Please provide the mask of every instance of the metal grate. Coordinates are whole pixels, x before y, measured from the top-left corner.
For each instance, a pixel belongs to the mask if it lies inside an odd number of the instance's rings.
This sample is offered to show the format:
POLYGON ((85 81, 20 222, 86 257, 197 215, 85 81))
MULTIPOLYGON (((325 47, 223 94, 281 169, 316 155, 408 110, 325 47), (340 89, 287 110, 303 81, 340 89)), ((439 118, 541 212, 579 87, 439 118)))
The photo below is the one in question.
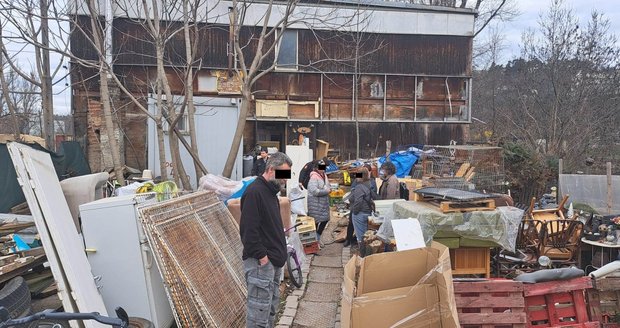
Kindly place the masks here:
POLYGON ((343 278, 344 272, 342 267, 338 268, 320 267, 311 267, 308 277, 308 282, 327 283, 341 283, 343 278))
POLYGON ((505 187, 505 180, 504 161, 501 147, 496 147, 457 145, 449 146, 424 146, 423 154, 413 173, 412 177, 419 179, 426 179, 427 185, 444 188, 452 188, 464 190, 475 189, 496 192, 502 192, 505 187))
POLYGON ((342 283, 321 283, 309 282, 308 287, 303 297, 303 301, 320 302, 339 302, 341 298, 342 288, 342 283))
POLYGON ((245 325, 245 315, 244 308, 247 292, 243 272, 242 257, 242 247, 236 223, 226 208, 217 198, 213 192, 198 192, 189 195, 148 206, 139 209, 145 231, 155 251, 155 257, 166 284, 166 288, 173 305, 177 322, 180 327, 239 327, 245 325))
POLYGON ((469 201, 473 200, 484 199, 492 197, 491 195, 477 192, 467 191, 450 188, 441 188, 425 187, 427 188, 422 188, 415 191, 418 194, 425 196, 431 196, 447 200, 460 201, 469 201))

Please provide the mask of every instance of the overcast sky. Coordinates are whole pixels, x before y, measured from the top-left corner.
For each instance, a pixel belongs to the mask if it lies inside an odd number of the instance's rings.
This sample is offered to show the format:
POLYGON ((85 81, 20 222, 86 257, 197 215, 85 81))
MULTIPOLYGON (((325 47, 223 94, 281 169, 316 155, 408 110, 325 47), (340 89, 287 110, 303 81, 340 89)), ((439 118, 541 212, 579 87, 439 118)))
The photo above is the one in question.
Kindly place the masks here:
MULTIPOLYGON (((550 6, 552 0, 515 0, 520 11, 522 14, 513 21, 503 25, 502 29, 506 37, 506 49, 502 57, 503 61, 507 61, 518 57, 520 53, 521 33, 529 28, 538 28, 540 12, 546 12, 550 6)), ((593 10, 597 10, 610 20, 611 30, 616 36, 620 35, 620 0, 564 0, 567 6, 573 9, 573 13, 579 18, 580 23, 585 25, 589 19, 593 10)))
MULTIPOLYGON (((540 14, 548 10, 551 0, 515 0, 521 15, 514 20, 500 27, 505 35, 506 43, 506 49, 502 55, 501 61, 504 62, 518 57, 520 53, 521 34, 528 28, 537 28, 540 14)), ((565 0, 566 4, 571 7, 580 20, 580 24, 585 24, 588 20, 590 15, 593 10, 597 10, 602 13, 611 21, 611 29, 614 34, 620 35, 620 0, 565 0)), ((67 86, 70 82, 68 77, 64 78, 69 70, 62 68, 54 80, 55 84, 54 89, 54 105, 56 114, 66 114, 70 113, 70 90, 67 86)), ((9 45, 9 51, 13 53, 20 52, 18 56, 20 65, 24 67, 32 67, 32 62, 34 62, 32 51, 17 45, 9 45)), ((61 61, 60 55, 51 55, 52 68, 57 66, 61 61)), ((66 61, 62 64, 68 65, 66 61)))

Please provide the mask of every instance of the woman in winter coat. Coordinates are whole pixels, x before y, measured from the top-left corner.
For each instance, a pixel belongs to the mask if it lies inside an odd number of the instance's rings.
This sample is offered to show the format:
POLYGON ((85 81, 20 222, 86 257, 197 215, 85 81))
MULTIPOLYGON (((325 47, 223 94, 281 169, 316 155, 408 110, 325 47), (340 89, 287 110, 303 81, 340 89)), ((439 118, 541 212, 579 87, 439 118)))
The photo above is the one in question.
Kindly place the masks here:
POLYGON ((329 203, 329 194, 331 190, 328 179, 325 174, 325 164, 323 161, 319 161, 318 165, 310 175, 310 179, 308 183, 308 216, 313 217, 317 225, 317 236, 320 242, 320 236, 325 228, 330 218, 329 203))
POLYGON ((356 185, 351 189, 351 194, 349 199, 353 225, 357 241, 361 245, 364 235, 368 228, 368 218, 374 210, 374 200, 378 198, 377 194, 371 190, 371 184, 369 178, 369 171, 365 168, 360 169, 361 176, 356 178, 356 185))

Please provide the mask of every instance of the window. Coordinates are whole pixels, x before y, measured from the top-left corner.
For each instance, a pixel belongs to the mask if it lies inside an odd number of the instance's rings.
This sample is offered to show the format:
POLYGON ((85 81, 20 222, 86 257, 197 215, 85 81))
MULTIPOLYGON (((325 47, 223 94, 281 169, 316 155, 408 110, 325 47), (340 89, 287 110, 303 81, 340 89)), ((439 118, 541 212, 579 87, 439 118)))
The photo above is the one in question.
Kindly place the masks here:
POLYGON ((297 30, 285 30, 282 35, 278 47, 277 52, 277 56, 276 65, 278 68, 289 69, 297 69, 297 64, 298 32, 297 30))
MULTIPOLYGON (((185 134, 189 133, 189 118, 186 110, 183 115, 178 121, 176 125, 176 126, 180 133, 185 134)), ((167 133, 169 129, 169 124, 167 120, 164 120, 163 124, 162 125, 163 130, 167 133)), ((163 111, 164 117, 167 117, 167 112, 163 111)), ((177 116, 181 113, 177 112, 177 116)))

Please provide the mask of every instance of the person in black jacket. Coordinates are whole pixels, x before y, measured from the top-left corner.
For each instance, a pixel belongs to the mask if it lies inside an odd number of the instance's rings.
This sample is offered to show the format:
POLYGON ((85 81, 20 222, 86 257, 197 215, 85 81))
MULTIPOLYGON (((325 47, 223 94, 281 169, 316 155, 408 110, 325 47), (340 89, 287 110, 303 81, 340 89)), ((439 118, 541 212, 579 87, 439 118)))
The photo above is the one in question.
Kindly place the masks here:
POLYGON ((278 311, 279 299, 279 286, 282 269, 286 262, 287 252, 285 235, 280 213, 279 199, 277 195, 286 181, 276 179, 276 170, 290 170, 292 162, 286 154, 280 152, 271 155, 267 161, 265 172, 248 186, 241 199, 240 235, 243 246, 243 263, 247 286, 246 327, 273 327, 275 316, 278 311))
POLYGON ((252 176, 261 176, 264 172, 266 167, 266 163, 268 158, 268 153, 266 148, 262 148, 260 152, 260 158, 256 159, 253 164, 253 167, 251 173, 252 176))
POLYGON ((360 169, 361 176, 357 177, 355 187, 352 188, 350 198, 349 197, 352 222, 357 240, 360 246, 364 235, 368 228, 368 218, 374 210, 374 200, 378 198, 377 194, 371 190, 371 185, 369 177, 369 171, 364 167, 360 169))

